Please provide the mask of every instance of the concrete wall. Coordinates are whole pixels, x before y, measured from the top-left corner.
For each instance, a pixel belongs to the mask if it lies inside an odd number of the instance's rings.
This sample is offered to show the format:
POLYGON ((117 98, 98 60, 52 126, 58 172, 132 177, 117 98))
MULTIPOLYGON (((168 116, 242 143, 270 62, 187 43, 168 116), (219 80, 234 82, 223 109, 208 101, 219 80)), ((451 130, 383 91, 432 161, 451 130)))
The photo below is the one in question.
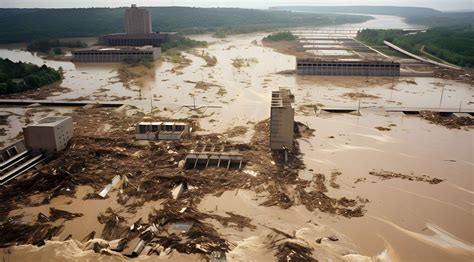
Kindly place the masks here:
POLYGON ((297 74, 302 75, 312 75, 335 76, 400 76, 400 64, 396 63, 386 62, 387 63, 376 62, 372 63, 368 62, 345 62, 341 61, 333 62, 325 62, 323 61, 319 62, 297 61, 297 74))

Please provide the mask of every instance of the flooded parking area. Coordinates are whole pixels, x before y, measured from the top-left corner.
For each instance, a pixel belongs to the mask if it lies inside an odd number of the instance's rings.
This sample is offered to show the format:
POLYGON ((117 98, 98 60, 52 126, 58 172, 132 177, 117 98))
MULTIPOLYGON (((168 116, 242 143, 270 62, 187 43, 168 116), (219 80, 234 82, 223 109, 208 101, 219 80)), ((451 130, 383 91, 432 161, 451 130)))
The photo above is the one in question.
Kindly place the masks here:
MULTIPOLYGON (((182 54, 191 61, 186 67, 164 61, 155 63, 152 69, 130 69, 123 65, 107 64, 74 64, 70 62, 45 60, 31 53, 17 49, 0 49, 0 57, 64 69, 64 79, 60 85, 69 91, 49 95, 46 100, 70 100, 120 101, 127 105, 137 107, 131 117, 137 121, 148 113, 151 117, 177 119, 192 118, 200 124, 196 134, 212 136, 207 139, 215 141, 214 133, 223 141, 252 144, 259 133, 258 123, 270 117, 271 91, 288 87, 295 96, 295 120, 315 130, 314 135, 298 139, 303 167, 298 174, 298 180, 310 181, 320 173, 328 196, 335 199, 355 199, 364 205, 364 216, 350 218, 314 209, 310 211, 301 203, 285 208, 263 205, 270 194, 252 190, 264 184, 257 176, 250 186, 231 181, 232 187, 222 184, 222 190, 204 191, 194 212, 217 215, 205 218, 232 245, 227 257, 231 261, 274 261, 275 252, 266 234, 273 228, 293 234, 292 241, 305 241, 321 261, 472 261, 474 257, 474 179, 474 133, 472 127, 453 129, 431 123, 417 115, 408 115, 401 112, 387 112, 386 108, 410 108, 462 110, 474 110, 474 86, 465 83, 430 77, 334 77, 300 76, 278 72, 295 69, 296 58, 263 46, 260 41, 267 34, 256 33, 217 39, 207 35, 192 36, 197 40, 207 40, 210 46, 182 54), (250 218, 253 227, 223 226, 216 216, 224 216, 230 212, 250 218), (204 52, 217 58, 216 66, 208 66, 198 54, 204 52), (321 111, 323 107, 352 108, 349 113, 332 113, 321 111), (135 73, 132 81, 124 80, 123 74, 135 73), (248 62, 237 68, 234 61, 240 59, 248 62), (425 182, 437 178, 438 183, 425 182), (337 235, 337 241, 327 239, 337 235), (376 176, 381 173, 391 176, 376 176)), ((8 215, 21 217, 26 222, 36 221, 39 213, 48 214, 51 207, 83 215, 73 220, 57 220, 55 225, 65 225, 57 240, 62 240, 71 234, 78 241, 93 230, 100 237, 103 226, 96 217, 111 207, 130 225, 140 219, 149 222, 149 214, 163 208, 163 203, 155 199, 138 202, 131 213, 118 203, 118 191, 105 199, 85 197, 101 188, 107 179, 102 178, 92 187, 79 186, 74 195, 60 196, 47 203, 37 203, 33 206, 20 206, 8 215)), ((132 123, 99 122, 109 116, 112 122, 121 119, 111 111, 94 112, 86 122, 83 115, 88 110, 72 107, 22 107, 2 105, 0 109, 0 142, 12 142, 19 136, 23 125, 46 116, 59 115, 73 115, 93 127, 81 136, 93 135, 105 140, 112 134, 119 140, 117 129, 132 127, 132 123)), ((54 241, 39 249, 29 246, 21 246, 4 249, 2 253, 12 252, 12 259, 47 252, 78 252, 82 258, 98 259, 97 255, 68 240, 64 242, 54 241)), ((136 157, 137 161, 144 161, 140 154, 150 151, 148 157, 161 161, 153 150, 161 153, 175 150, 176 158, 183 154, 177 145, 169 145, 167 149, 131 147, 121 150, 117 157, 136 157)), ((159 259, 173 259, 177 261, 200 260, 197 255, 186 255, 175 252, 170 256, 155 256, 159 259)), ((142 182, 135 173, 136 183, 142 182)), ((194 174, 200 185, 199 174, 194 174)), ((172 165, 180 160, 173 158, 172 165)), ((150 168, 154 165, 144 162, 150 168)), ((395 20, 402 26, 403 21, 395 20)))

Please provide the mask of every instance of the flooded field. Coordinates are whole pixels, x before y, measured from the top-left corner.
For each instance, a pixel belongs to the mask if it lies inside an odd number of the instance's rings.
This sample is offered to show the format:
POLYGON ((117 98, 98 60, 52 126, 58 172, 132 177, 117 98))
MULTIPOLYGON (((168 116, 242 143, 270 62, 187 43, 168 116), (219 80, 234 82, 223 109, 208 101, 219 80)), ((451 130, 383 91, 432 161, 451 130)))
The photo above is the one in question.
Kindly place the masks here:
MULTIPOLYGON (((220 196, 207 195, 198 206, 199 211, 220 214, 231 212, 252 218, 255 230, 217 227, 220 234, 227 235, 233 247, 227 258, 232 261, 274 261, 274 254, 268 250, 265 235, 269 227, 289 232, 310 243, 320 261, 472 261, 474 257, 474 149, 474 133, 472 129, 451 129, 430 123, 418 116, 408 116, 401 113, 386 113, 381 107, 441 108, 474 110, 474 87, 465 83, 434 78, 407 78, 325 77, 286 75, 277 72, 295 69, 295 57, 278 53, 261 45, 261 39, 267 34, 258 33, 217 39, 208 35, 192 36, 198 40, 209 41, 209 47, 183 54, 192 62, 185 67, 167 62, 156 62, 154 68, 142 73, 138 80, 127 84, 120 80, 120 65, 108 64, 79 64, 45 60, 28 52, 16 49, 0 49, 0 57, 64 69, 65 74, 61 86, 68 88, 67 92, 54 94, 46 98, 50 100, 75 100, 120 101, 137 107, 145 113, 152 111, 160 116, 176 119, 197 116, 200 127, 199 134, 224 133, 236 127, 246 127, 245 132, 238 136, 223 135, 225 139, 246 143, 251 141, 256 123, 269 118, 271 91, 281 88, 289 88, 295 96, 296 120, 315 130, 314 136, 298 139, 305 168, 299 174, 300 179, 310 181, 315 174, 323 173, 330 197, 360 199, 365 201, 365 216, 348 218, 319 211, 309 211, 302 205, 296 205, 288 209, 261 206, 265 196, 248 190, 235 190, 223 192, 220 196), (399 178, 382 179, 369 173, 386 171, 415 176, 424 176, 444 180, 438 184, 399 178), (315 106, 338 107, 360 107, 360 114, 335 114, 315 112, 315 106), (204 51, 217 58, 216 66, 206 66, 206 62, 196 55, 204 51), (315 239, 336 234, 338 242, 324 241, 319 245, 315 239), (238 68, 232 63, 236 58, 251 61, 238 68), (206 88, 199 88, 196 83, 207 82, 206 88)), ((78 240, 93 229, 100 235, 102 228, 96 216, 110 207, 119 208, 115 198, 82 200, 93 188, 81 187, 74 197, 59 197, 47 204, 13 210, 9 216, 22 215, 25 221, 35 220, 39 212, 47 213, 50 207, 83 213, 83 217, 68 221, 58 220, 58 224, 64 223, 65 229, 58 239, 63 239, 71 233, 78 240)), ((0 142, 11 142, 17 137, 25 123, 48 115, 73 114, 74 108, 21 108, 3 107, 0 112, 7 121, 0 126, 6 133, 0 137, 0 142)), ((98 259, 99 255, 76 246, 74 242, 49 242, 45 247, 22 246, 4 249, 2 255, 5 261, 13 261, 31 256, 74 254, 63 259, 91 258, 98 259)), ((150 211, 161 208, 161 202, 148 201, 135 213, 122 213, 131 224, 139 218, 146 219, 150 211)), ((407 26, 401 18, 382 17, 384 24, 373 20, 353 27, 407 26)), ((156 258, 180 261, 200 258, 174 252, 172 256, 156 258)), ((112 256, 101 260, 114 260, 120 258, 112 256)))

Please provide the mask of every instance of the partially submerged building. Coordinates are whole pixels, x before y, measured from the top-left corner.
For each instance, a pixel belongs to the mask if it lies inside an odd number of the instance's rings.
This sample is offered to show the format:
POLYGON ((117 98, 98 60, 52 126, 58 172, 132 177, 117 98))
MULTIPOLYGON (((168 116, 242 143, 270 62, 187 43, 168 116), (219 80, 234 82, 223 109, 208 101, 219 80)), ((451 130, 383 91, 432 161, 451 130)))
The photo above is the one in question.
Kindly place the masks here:
POLYGON ((26 146, 29 151, 40 153, 54 153, 62 150, 66 148, 69 141, 73 136, 73 121, 71 117, 64 117, 60 116, 58 117, 46 117, 23 128, 23 132, 26 146))
POLYGON ((139 34, 116 33, 114 34, 105 35, 99 37, 99 44, 109 46, 145 46, 147 45, 155 47, 161 47, 161 45, 168 37, 172 37, 175 33, 161 33, 139 34))
POLYGON ((103 46, 114 47, 112 48, 100 48, 84 50, 76 50, 72 52, 72 62, 120 62, 128 60, 140 60, 144 59, 155 60, 161 57, 161 46, 164 40, 176 34, 172 32, 153 32, 151 17, 149 13, 146 9, 138 8, 135 4, 130 7, 125 9, 124 18, 124 33, 117 33, 105 35, 99 37, 99 44, 103 46))
POLYGON ((185 159, 185 169, 204 169, 209 167, 226 168, 227 170, 232 169, 241 169, 243 161, 242 156, 237 149, 228 146, 222 145, 218 146, 214 145, 198 145, 195 149, 191 150, 187 155, 185 159))
POLYGON ((270 145, 272 150, 284 150, 291 151, 293 150, 294 136, 294 110, 291 105, 294 101, 294 97, 289 89, 280 89, 280 90, 272 92, 271 108, 270 127, 270 145))
POLYGON ((297 58, 296 63, 296 70, 297 74, 302 75, 338 76, 392 76, 390 77, 400 76, 400 63, 391 61, 385 61, 349 60, 327 60, 311 58, 297 58))
POLYGON ((164 39, 165 39, 176 34, 171 32, 152 32, 152 23, 151 16, 147 10, 142 8, 138 8, 134 3, 130 8, 125 8, 124 19, 124 33, 119 33, 104 35, 99 38, 99 44, 110 46, 141 46, 150 45, 154 47, 160 47, 164 39))
POLYGON ((124 21, 124 28, 126 34, 148 34, 152 33, 152 24, 151 17, 147 9, 139 8, 135 5, 137 4, 132 4, 130 8, 125 8, 124 21))
POLYGON ((146 46, 142 47, 113 48, 90 49, 82 50, 76 50, 72 51, 72 62, 120 62, 128 60, 138 60, 147 59, 152 61, 160 58, 161 54, 161 49, 150 46, 146 46))
POLYGON ((136 125, 136 139, 143 140, 177 140, 181 139, 184 135, 192 132, 192 123, 186 122, 141 122, 136 125))
POLYGON ((40 164, 51 155, 66 148, 69 141, 73 135, 73 122, 71 117, 46 117, 34 123, 30 124, 23 128, 23 133, 24 139, 9 145, 0 150, 1 155, 0 170, 0 185, 3 185, 19 176, 28 172, 40 164))

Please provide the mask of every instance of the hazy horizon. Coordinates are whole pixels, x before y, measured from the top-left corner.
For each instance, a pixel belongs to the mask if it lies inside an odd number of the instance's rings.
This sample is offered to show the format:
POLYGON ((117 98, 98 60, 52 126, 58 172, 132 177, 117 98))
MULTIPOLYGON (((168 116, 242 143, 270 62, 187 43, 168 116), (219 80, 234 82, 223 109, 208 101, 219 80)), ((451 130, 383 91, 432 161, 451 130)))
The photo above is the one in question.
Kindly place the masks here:
POLYGON ((142 6, 180 6, 203 7, 229 7, 250 8, 265 9, 272 6, 284 6, 288 5, 295 6, 305 5, 318 6, 354 6, 358 5, 373 6, 399 6, 422 7, 432 8, 442 11, 474 10, 474 0, 453 0, 448 2, 441 0, 416 0, 412 1, 402 0, 396 1, 388 0, 384 1, 370 0, 355 0, 351 1, 343 0, 321 1, 299 1, 277 0, 272 1, 266 0, 242 0, 238 1, 230 0, 231 1, 217 0, 212 1, 206 0, 201 1, 179 0, 165 0, 161 1, 145 0, 137 0, 133 1, 127 0, 118 0, 114 1, 108 0, 70 0, 66 1, 56 0, 0 0, 0 8, 68 8, 91 7, 117 7, 128 6, 132 4, 136 4, 142 6))

